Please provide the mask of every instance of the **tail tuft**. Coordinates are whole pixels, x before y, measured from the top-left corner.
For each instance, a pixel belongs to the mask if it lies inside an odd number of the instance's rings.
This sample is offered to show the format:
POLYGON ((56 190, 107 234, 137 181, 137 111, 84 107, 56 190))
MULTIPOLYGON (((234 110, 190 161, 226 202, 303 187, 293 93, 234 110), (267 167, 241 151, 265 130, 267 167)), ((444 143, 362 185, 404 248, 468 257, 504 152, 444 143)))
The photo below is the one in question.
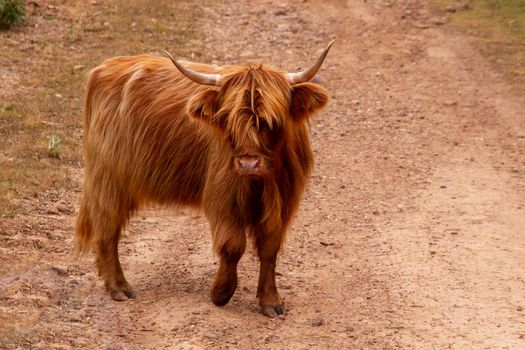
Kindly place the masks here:
POLYGON ((92 241, 93 235, 91 221, 89 216, 89 212, 87 207, 85 199, 84 199, 80 208, 76 223, 76 227, 75 248, 79 253, 84 254, 90 251, 92 245, 92 241))

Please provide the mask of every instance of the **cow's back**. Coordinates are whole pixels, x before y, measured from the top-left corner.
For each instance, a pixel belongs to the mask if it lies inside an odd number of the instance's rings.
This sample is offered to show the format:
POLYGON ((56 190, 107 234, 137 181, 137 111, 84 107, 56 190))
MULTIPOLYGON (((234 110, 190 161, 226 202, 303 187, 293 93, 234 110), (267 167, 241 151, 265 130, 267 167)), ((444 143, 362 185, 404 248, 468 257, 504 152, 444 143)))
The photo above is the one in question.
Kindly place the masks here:
MULTIPOLYGON (((86 190, 94 194, 115 185, 119 193, 124 193, 128 201, 134 201, 134 206, 147 202, 200 205, 210 151, 217 146, 216 141, 205 128, 187 114, 185 108, 187 100, 199 86, 180 75, 168 59, 144 55, 129 57, 119 57, 108 60, 90 72, 86 88, 84 142, 86 157, 86 190)), ((100 198, 108 197, 105 193, 100 198)))

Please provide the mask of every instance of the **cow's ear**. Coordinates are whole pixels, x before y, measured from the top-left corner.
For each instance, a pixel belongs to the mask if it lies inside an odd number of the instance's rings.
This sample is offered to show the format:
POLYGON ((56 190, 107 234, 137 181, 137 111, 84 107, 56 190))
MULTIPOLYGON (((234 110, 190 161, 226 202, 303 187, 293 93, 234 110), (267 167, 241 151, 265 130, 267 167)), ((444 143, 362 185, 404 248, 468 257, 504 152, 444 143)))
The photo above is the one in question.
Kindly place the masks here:
POLYGON ((301 121, 303 118, 307 118, 327 105, 329 98, 328 91, 320 85, 312 83, 303 83, 292 86, 292 96, 290 108, 290 113, 294 120, 301 121))
POLYGON ((218 99, 219 91, 212 89, 206 89, 195 93, 190 99, 188 103, 188 112, 191 116, 205 121, 212 124, 215 124, 215 120, 213 118, 215 114, 219 108, 219 104, 218 99))

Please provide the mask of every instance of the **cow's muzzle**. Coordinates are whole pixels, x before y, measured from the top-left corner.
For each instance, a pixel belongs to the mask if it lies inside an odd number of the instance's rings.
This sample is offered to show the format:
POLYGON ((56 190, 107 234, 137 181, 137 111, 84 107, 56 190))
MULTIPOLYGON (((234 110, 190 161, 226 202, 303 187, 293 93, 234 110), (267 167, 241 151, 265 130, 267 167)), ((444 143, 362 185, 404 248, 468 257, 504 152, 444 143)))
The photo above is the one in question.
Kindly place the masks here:
POLYGON ((265 159, 261 156, 256 154, 250 154, 248 153, 239 155, 234 158, 234 165, 236 173, 241 176, 252 177, 256 177, 265 175, 267 171, 265 159))

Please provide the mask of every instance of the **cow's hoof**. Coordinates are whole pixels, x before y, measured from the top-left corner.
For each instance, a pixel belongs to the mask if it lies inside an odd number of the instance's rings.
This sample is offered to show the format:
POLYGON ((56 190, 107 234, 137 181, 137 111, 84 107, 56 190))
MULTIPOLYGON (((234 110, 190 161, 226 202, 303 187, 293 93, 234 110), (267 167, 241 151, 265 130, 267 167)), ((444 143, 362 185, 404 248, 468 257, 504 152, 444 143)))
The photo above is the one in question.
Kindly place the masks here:
POLYGON ((214 288, 216 287, 212 288, 211 297, 213 303, 217 306, 223 306, 227 304, 229 302, 235 291, 235 288, 214 288))
POLYGON ((131 299, 135 299, 136 295, 132 288, 128 285, 124 286, 112 288, 108 288, 108 289, 113 300, 118 301, 125 301, 131 299))
POLYGON ((269 317, 274 318, 278 317, 279 315, 283 315, 285 312, 285 308, 283 304, 280 304, 276 305, 263 305, 261 306, 263 314, 269 317))
POLYGON ((235 290, 237 287, 237 283, 224 283, 223 285, 219 285, 215 284, 211 290, 211 300, 215 305, 220 306, 224 306, 228 303, 235 292, 235 290))

